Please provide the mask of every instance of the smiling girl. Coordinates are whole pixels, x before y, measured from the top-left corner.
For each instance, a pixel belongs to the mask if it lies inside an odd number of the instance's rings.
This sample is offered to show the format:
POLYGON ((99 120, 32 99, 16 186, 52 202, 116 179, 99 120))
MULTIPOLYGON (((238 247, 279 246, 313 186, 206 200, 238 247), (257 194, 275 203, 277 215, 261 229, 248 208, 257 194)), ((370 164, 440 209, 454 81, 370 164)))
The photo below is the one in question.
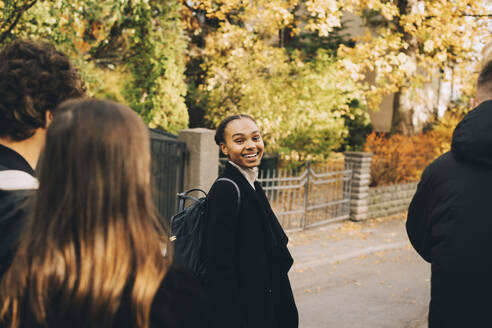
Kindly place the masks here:
POLYGON ((264 144, 259 130, 253 118, 246 115, 236 115, 225 118, 219 125, 216 131, 215 140, 221 151, 229 158, 222 177, 232 180, 239 189, 239 203, 237 190, 233 183, 222 180, 216 182, 211 189, 208 198, 209 221, 207 232, 208 273, 205 286, 210 300, 210 308, 217 328, 294 328, 298 327, 298 314, 287 273, 292 265, 293 260, 287 248, 288 239, 271 208, 263 190, 257 180, 257 172, 264 150, 264 144))

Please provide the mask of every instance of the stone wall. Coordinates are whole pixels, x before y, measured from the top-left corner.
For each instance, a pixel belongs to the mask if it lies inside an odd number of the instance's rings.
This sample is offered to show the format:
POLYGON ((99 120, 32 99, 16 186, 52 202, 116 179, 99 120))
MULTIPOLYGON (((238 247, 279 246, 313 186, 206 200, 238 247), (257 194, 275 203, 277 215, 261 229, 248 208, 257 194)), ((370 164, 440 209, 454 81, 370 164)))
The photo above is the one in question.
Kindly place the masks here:
POLYGON ((416 190, 418 182, 413 182, 409 183, 373 187, 369 188, 368 205, 368 211, 367 218, 371 218, 384 217, 404 212, 408 210, 408 207, 416 190))

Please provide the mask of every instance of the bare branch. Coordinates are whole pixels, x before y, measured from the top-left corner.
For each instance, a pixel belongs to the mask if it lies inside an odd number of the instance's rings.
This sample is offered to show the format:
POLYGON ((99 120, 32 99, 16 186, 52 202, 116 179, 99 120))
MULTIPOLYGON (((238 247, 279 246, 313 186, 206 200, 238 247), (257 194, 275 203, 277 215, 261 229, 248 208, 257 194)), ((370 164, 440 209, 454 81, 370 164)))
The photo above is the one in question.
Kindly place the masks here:
POLYGON ((22 6, 15 8, 11 16, 5 20, 1 27, 3 27, 9 24, 10 24, 9 27, 0 34, 0 43, 2 43, 16 26, 22 17, 23 14, 32 7, 36 4, 37 0, 33 0, 29 2, 28 2, 22 6))

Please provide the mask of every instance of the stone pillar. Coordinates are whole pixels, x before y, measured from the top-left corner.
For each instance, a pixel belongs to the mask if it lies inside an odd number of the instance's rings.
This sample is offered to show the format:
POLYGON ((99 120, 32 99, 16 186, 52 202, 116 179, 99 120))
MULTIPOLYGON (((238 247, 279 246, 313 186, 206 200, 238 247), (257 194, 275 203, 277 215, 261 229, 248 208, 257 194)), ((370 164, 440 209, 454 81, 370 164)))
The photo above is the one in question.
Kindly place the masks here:
POLYGON ((210 188, 218 175, 219 153, 219 149, 214 140, 215 131, 213 130, 202 128, 194 128, 180 131, 178 137, 182 141, 186 143, 189 155, 186 162, 184 173, 184 190, 195 188, 200 188, 207 192, 210 188))
POLYGON ((369 206, 368 205, 369 195, 370 173, 372 157, 372 153, 358 152, 345 152, 345 167, 352 169, 352 177, 350 201, 350 219, 354 221, 361 221, 367 219, 369 206))

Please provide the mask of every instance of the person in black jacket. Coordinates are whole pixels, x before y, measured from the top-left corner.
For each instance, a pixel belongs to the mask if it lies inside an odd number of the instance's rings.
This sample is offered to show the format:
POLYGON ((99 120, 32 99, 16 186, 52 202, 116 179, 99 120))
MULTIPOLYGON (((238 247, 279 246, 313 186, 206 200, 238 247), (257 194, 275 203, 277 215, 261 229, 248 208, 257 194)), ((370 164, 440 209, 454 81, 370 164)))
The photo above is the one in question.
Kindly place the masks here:
POLYGON ((42 41, 18 40, 6 45, 0 52, 0 277, 9 265, 16 247, 16 243, 26 215, 29 211, 28 200, 38 185, 34 170, 37 164, 40 152, 44 146, 46 131, 55 109, 61 102, 67 99, 78 97, 84 94, 84 86, 82 81, 66 55, 55 49, 53 45, 42 41))
POLYGON ((298 313, 287 273, 294 262, 287 248, 288 239, 277 219, 262 188, 257 181, 257 168, 263 155, 264 147, 260 132, 254 120, 247 115, 235 115, 224 119, 217 128, 215 139, 221 150, 229 159, 222 177, 229 178, 236 183, 240 191, 240 204, 235 186, 230 182, 221 180, 213 184, 208 196, 209 222, 207 226, 206 248, 208 260, 208 270, 205 286, 210 302, 210 310, 214 319, 216 328, 298 328, 298 313))
POLYGON ((474 327, 492 327, 492 316, 490 312, 492 308, 492 239, 492 60, 482 70, 478 79, 477 96, 478 106, 467 114, 457 126, 453 134, 452 149, 437 159, 425 169, 409 209, 406 227, 409 238, 416 251, 427 261, 431 263, 432 272, 431 287, 431 298, 428 321, 431 328, 474 327))
POLYGON ((40 163, 39 189, 36 195, 32 214, 24 227, 14 259, 0 282, 0 327, 92 327, 119 327, 208 328, 205 301, 199 281, 190 273, 170 266, 170 262, 162 253, 167 240, 158 223, 151 193, 151 163, 149 130, 133 109, 110 101, 79 99, 62 103, 47 132, 45 153, 40 163))

